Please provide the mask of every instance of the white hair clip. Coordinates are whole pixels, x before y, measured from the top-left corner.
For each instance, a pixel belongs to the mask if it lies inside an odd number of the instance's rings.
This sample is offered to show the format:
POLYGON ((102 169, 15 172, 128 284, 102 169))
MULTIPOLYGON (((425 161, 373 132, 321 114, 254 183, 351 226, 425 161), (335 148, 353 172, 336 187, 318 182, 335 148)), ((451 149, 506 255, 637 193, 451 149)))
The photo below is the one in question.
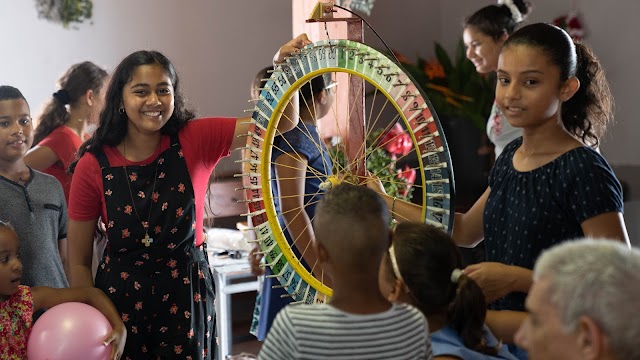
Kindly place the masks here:
POLYGON ((498 0, 498 5, 503 5, 507 6, 510 10, 512 17, 512 18, 516 23, 520 23, 523 19, 522 13, 520 11, 517 6, 513 1, 514 0, 498 0))
POLYGON ((451 274, 451 280, 452 282, 457 284, 460 277, 463 273, 463 270, 457 268, 453 270, 451 274))
POLYGON ((395 246, 391 245, 388 251, 392 266, 393 271, 396 278, 402 282, 403 288, 405 292, 410 293, 410 290, 406 284, 400 272, 395 253, 394 247, 395 246))

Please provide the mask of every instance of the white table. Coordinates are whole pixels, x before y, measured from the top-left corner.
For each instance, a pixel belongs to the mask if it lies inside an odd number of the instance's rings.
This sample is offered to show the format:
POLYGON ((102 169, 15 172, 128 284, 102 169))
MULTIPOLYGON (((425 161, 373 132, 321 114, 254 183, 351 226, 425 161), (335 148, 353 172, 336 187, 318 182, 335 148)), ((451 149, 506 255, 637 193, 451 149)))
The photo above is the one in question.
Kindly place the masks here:
POLYGON ((218 340, 218 360, 224 360, 228 354, 229 356, 232 349, 231 308, 231 295, 234 294, 258 290, 258 282, 256 276, 251 273, 250 266, 246 257, 239 259, 234 259, 227 257, 222 257, 214 256, 212 251, 209 251, 208 255, 215 282, 216 290, 216 308, 218 340))

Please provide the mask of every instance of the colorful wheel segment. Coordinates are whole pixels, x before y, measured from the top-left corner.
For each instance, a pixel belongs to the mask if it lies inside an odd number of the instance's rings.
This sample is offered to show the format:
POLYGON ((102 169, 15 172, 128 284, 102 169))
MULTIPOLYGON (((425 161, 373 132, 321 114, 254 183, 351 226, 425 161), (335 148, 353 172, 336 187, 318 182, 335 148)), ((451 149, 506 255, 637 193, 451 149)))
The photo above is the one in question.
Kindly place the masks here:
MULTIPOLYGON (((362 90, 365 94, 364 115, 367 119, 357 158, 351 159, 342 151, 328 151, 333 175, 322 178, 324 190, 341 181, 357 183, 364 179, 354 173, 355 163, 362 162, 388 188, 399 192, 399 199, 413 195, 413 201, 421 208, 423 221, 450 232, 453 222, 453 173, 448 147, 435 113, 422 90, 402 68, 384 54, 364 44, 346 40, 326 40, 311 44, 276 68, 256 100, 246 144, 242 150, 242 181, 250 218, 267 265, 271 268, 273 274, 296 302, 310 303, 325 302, 331 295, 331 290, 316 264, 309 264, 310 268, 305 267, 292 247, 297 246, 294 236, 292 245, 286 238, 287 226, 279 222, 279 212, 276 205, 281 199, 273 196, 274 179, 272 175, 274 138, 280 135, 277 129, 279 121, 292 121, 281 115, 298 89, 313 78, 329 72, 334 79, 347 78, 338 82, 338 87, 342 89, 354 83, 353 78, 364 79, 364 88, 354 90, 362 100, 362 90), (409 181, 414 172, 415 181, 409 181)), ((348 117, 354 107, 346 103, 347 109, 343 114, 335 107, 344 105, 344 101, 337 101, 323 121, 333 124, 338 133, 344 133, 344 124, 336 119, 348 117)), ((312 249, 298 248, 302 258, 312 249)), ((306 176, 321 176, 309 169, 306 176)), ((302 100, 299 107, 312 106, 302 100)), ((400 219, 401 214, 392 214, 400 219)))

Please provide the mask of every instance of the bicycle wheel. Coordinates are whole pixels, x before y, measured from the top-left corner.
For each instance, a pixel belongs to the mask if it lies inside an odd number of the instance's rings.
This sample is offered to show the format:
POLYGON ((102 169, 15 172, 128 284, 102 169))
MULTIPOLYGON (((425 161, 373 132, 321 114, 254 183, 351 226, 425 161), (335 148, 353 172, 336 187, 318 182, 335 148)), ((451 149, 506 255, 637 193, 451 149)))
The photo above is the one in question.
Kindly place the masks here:
MULTIPOLYGON (((406 195, 408 186, 398 174, 413 173, 417 175, 413 186, 414 200, 422 209, 422 219, 449 232, 453 223, 453 174, 448 147, 436 115, 423 91, 402 68, 384 54, 364 44, 347 40, 324 40, 309 45, 277 67, 261 92, 252 116, 252 122, 245 147, 241 148, 243 188, 251 220, 267 264, 271 267, 273 274, 296 302, 314 303, 327 301, 332 292, 321 276, 316 276, 316 263, 306 268, 293 250, 296 240, 289 244, 284 233, 289 230, 279 222, 278 198, 273 196, 273 162, 274 138, 280 135, 276 128, 279 121, 290 121, 280 115, 298 89, 313 78, 328 72, 347 78, 347 81, 338 81, 338 87, 350 86, 354 77, 364 80, 364 87, 357 91, 365 91, 364 115, 368 120, 358 149, 349 151, 356 158, 348 158, 343 151, 330 151, 332 174, 323 180, 324 190, 341 181, 358 183, 355 163, 367 161, 367 168, 375 167, 373 162, 386 159, 390 162, 374 173, 388 189, 399 189, 406 195), (412 143, 399 152, 396 145, 399 140, 412 143)), ((337 119, 339 110, 335 104, 328 116, 337 119)), ((338 133, 343 132, 339 121, 335 121, 338 133)), ((302 257, 311 249, 298 249, 302 257)), ((319 176, 310 170, 306 176, 319 176)), ((309 105, 301 101, 300 107, 309 105)), ((306 202, 303 207, 312 205, 306 202)), ((345 115, 350 116, 348 108, 345 115)))

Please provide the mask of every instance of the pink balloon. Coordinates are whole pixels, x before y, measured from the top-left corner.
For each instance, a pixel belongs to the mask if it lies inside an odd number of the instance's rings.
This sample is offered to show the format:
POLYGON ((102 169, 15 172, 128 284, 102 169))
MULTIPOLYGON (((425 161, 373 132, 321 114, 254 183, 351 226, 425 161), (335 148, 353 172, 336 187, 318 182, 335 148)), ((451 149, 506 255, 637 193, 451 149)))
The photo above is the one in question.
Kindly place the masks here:
POLYGON ((101 312, 86 303, 71 302, 58 305, 47 310, 34 324, 28 341, 27 352, 28 360, 108 360, 112 349, 112 345, 104 346, 102 341, 112 330, 111 325, 101 312))

